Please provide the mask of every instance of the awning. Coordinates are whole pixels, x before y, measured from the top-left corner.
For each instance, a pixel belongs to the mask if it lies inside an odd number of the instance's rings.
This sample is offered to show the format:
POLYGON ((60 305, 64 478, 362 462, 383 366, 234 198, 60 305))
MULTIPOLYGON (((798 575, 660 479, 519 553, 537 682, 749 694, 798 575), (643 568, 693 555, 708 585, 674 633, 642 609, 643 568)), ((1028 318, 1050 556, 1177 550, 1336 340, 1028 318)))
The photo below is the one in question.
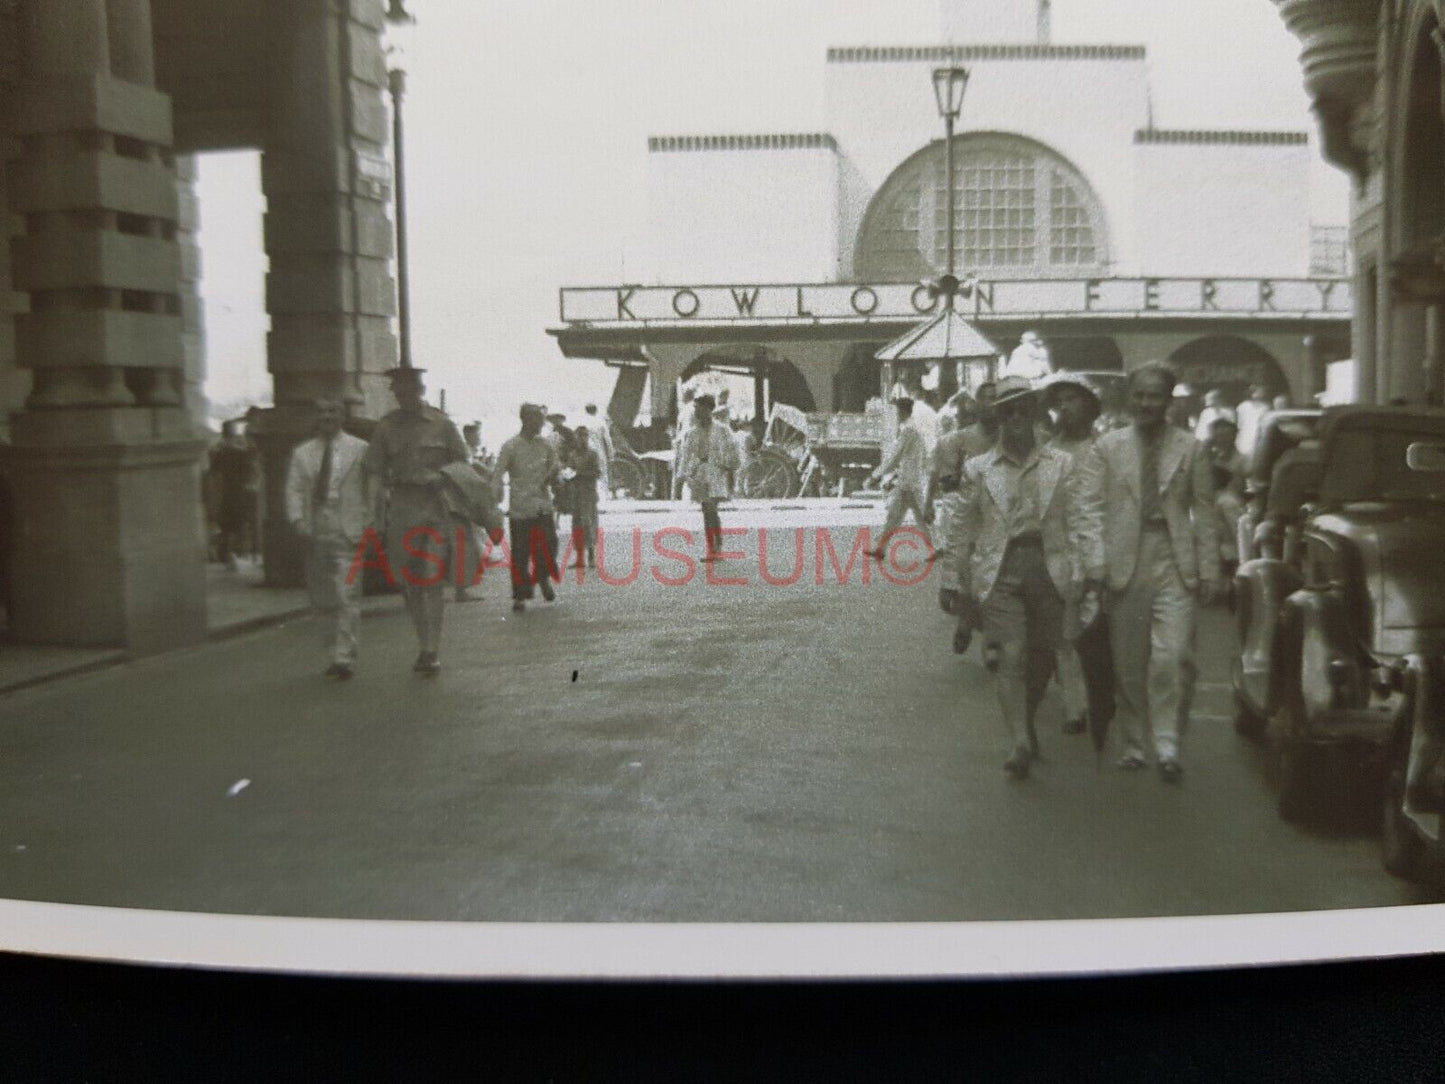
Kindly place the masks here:
POLYGON ((958 361, 992 359, 1000 356, 1000 349, 953 309, 946 309, 937 315, 913 328, 874 354, 877 360, 888 362, 907 361, 958 361))

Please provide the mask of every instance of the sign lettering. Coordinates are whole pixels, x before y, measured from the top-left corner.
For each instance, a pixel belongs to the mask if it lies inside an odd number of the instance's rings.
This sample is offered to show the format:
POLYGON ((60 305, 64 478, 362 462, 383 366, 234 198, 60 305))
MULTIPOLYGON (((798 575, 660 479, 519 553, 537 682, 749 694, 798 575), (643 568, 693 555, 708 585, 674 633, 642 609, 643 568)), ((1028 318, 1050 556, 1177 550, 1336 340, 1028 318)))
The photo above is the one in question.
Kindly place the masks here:
POLYGON ((850 299, 850 303, 854 311, 860 315, 869 316, 878 309, 878 296, 871 288, 864 286, 854 289, 850 299))
POLYGON ((701 306, 701 302, 696 292, 688 288, 683 288, 674 293, 672 301, 672 308, 679 317, 688 318, 696 316, 701 306), (682 303, 684 298, 690 299, 690 303, 686 304, 682 303))
MULTIPOLYGON (((1263 319, 1300 318, 1346 322, 1352 317, 1353 285, 1349 278, 1252 279, 1246 278, 1127 278, 996 280, 976 282, 957 296, 972 302, 958 307, 977 318, 1046 318, 1050 316, 1113 319, 1142 315, 1215 319, 1256 318, 1263 319)), ((939 312, 942 307, 939 296, 927 283, 829 283, 803 284, 614 286, 564 289, 559 293, 564 323, 656 322, 705 320, 719 323, 762 324, 816 320, 909 320, 939 312)))

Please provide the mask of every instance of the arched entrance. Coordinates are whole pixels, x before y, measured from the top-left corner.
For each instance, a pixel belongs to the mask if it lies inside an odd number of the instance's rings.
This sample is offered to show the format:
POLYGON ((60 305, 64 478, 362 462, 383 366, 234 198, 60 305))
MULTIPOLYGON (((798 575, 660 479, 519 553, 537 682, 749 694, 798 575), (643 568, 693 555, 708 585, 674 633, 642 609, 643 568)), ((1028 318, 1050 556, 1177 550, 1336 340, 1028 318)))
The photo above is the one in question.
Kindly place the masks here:
POLYGON ((714 371, 746 378, 754 383, 751 392, 756 413, 764 418, 772 402, 786 403, 806 412, 816 411, 816 400, 802 373, 794 363, 770 347, 762 344, 737 344, 712 349, 698 356, 683 370, 682 380, 686 382, 704 371, 714 371))
POLYGON ((1222 391, 1227 404, 1235 405, 1247 398, 1252 385, 1262 385, 1271 397, 1289 393, 1288 382, 1279 363, 1268 351, 1249 340, 1237 336, 1217 335, 1194 340, 1173 353, 1168 362, 1176 372, 1182 384, 1187 384, 1196 397, 1215 389, 1222 391))

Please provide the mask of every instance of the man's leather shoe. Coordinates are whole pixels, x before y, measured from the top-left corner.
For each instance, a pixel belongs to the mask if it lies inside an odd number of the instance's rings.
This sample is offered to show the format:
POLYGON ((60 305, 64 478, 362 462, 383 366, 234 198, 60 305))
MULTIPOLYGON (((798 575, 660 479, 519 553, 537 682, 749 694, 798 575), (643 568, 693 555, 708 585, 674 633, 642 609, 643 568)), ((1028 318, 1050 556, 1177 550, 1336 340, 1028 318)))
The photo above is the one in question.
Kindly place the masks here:
POLYGON ((425 675, 434 675, 440 672, 441 667, 436 652, 423 651, 419 655, 413 667, 414 672, 425 675))
POLYGON ((349 679, 353 675, 353 670, 350 664, 339 662, 334 662, 329 666, 325 672, 325 676, 339 680, 349 679))
POLYGON ((1065 720, 1061 728, 1063 733, 1073 735, 1083 734, 1086 730, 1087 726, 1086 717, 1081 716, 1065 720))
POLYGON ((555 601, 555 592, 551 583, 544 579, 540 584, 541 592, 545 601, 550 603, 555 601))
POLYGON ((1014 749, 1004 765, 1004 771, 1014 779, 1019 780, 1027 778, 1029 773, 1031 758, 1029 749, 1023 745, 1014 749))

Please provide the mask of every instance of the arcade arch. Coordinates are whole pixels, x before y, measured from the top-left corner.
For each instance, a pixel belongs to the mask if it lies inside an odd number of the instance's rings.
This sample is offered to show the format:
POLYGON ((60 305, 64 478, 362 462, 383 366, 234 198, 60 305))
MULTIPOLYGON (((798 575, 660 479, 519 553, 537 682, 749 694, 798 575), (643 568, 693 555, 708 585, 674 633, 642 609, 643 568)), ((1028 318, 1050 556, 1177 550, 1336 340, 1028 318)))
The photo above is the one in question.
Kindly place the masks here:
POLYGON ((1269 351, 1246 338, 1228 335, 1215 335, 1194 340, 1174 351, 1167 360, 1183 384, 1187 384, 1197 395, 1214 388, 1222 391, 1228 403, 1235 404, 1247 398, 1252 385, 1262 385, 1271 397, 1290 393, 1289 383, 1279 362, 1269 351))

